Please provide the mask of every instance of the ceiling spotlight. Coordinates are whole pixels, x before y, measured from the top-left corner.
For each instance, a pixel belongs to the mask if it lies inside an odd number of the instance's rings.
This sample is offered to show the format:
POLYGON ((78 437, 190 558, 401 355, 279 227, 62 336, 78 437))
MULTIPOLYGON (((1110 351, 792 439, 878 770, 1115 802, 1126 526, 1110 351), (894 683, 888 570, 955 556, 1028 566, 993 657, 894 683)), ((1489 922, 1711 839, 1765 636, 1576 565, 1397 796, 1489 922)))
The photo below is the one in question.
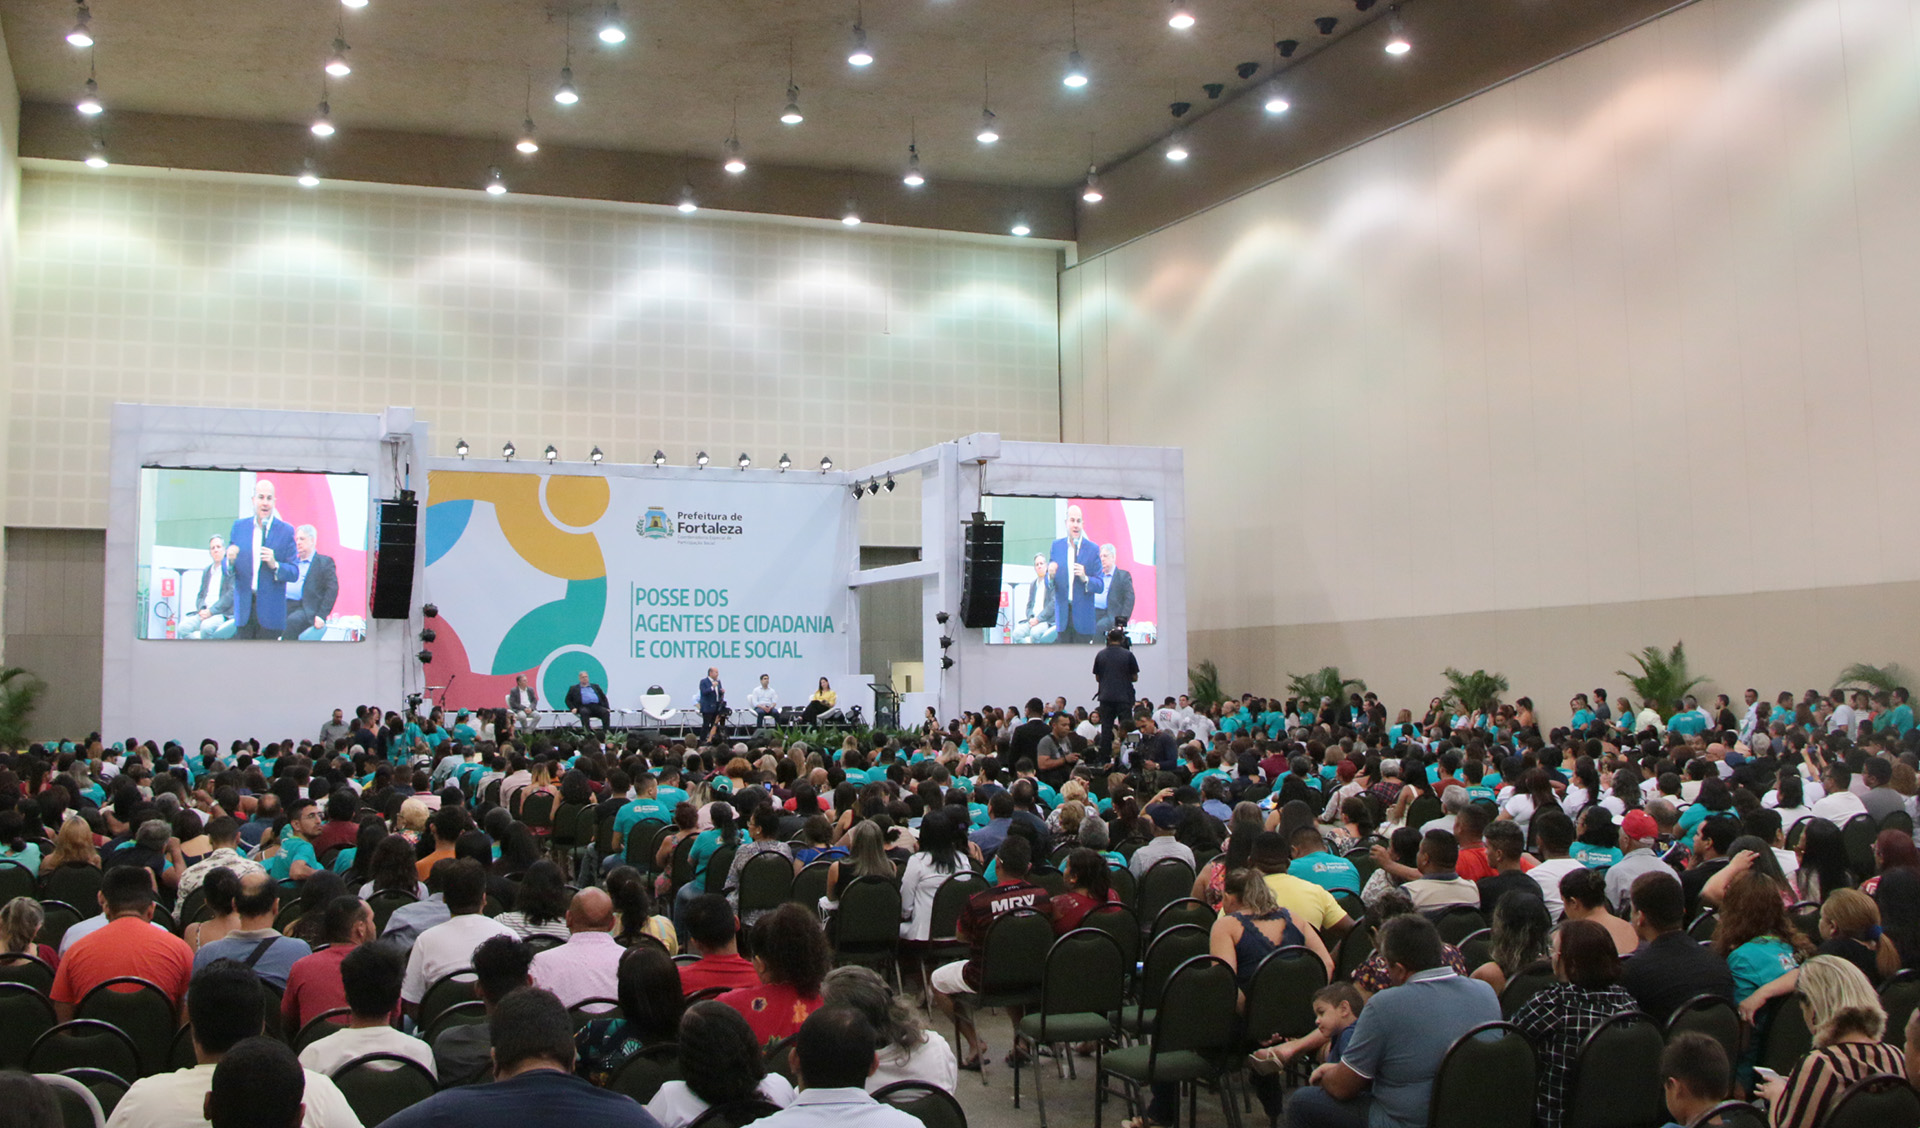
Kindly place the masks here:
POLYGON ((1075 48, 1070 52, 1065 72, 1062 79, 1064 85, 1071 88, 1079 88, 1087 85, 1088 79, 1082 54, 1075 48))
POLYGON ((737 457, 737 465, 739 469, 743 471, 749 468, 751 464, 751 459, 747 453, 743 452, 737 457))
POLYGON ((77 48, 85 48, 94 46, 94 40, 90 33, 89 25, 91 16, 89 7, 84 3, 77 6, 77 22, 65 37, 67 42, 77 48))
POLYGON ((610 45, 623 43, 627 38, 627 32, 616 2, 610 2, 597 34, 601 41, 610 45))
POLYGON ((695 461, 698 468, 704 468, 708 465, 710 460, 708 455, 704 450, 697 453, 695 461))
POLYGON ((684 214, 692 214, 699 209, 690 183, 683 185, 679 200, 676 206, 678 211, 684 214))
POLYGON ((98 97, 98 89, 96 81, 91 77, 85 82, 83 97, 76 105, 76 109, 82 114, 91 116, 100 114, 103 110, 103 106, 98 97))
POLYGON ((332 136, 336 131, 330 117, 330 104, 324 99, 318 104, 316 116, 309 129, 315 136, 324 138, 332 136))
POLYGON ((464 461, 467 457, 471 448, 465 439, 463 438, 456 443, 456 452, 459 458, 464 461))
POLYGON ((825 473, 831 471, 834 465, 832 459, 828 456, 823 455, 819 464, 820 472, 825 473))
POLYGON ((1090 166, 1081 197, 1083 201, 1090 204, 1100 202, 1103 198, 1103 194, 1100 188, 1098 178, 1093 166, 1090 166))
POLYGON ((596 445, 590 452, 589 456, 590 462, 596 465, 600 464, 604 458, 602 451, 596 445))
POLYGON ((857 482, 852 487, 853 496, 857 500, 864 495, 864 484, 857 482))
POLYGON ((547 462, 551 467, 557 459, 558 452, 554 445, 548 444, 543 453, 547 462))
POLYGON ((666 457, 662 451, 656 450, 652 458, 653 465, 657 468, 666 466, 666 457))
POLYGON ((102 142, 97 138, 92 141, 88 154, 84 159, 85 166, 95 169, 102 169, 108 167, 110 163, 106 155, 102 142))
POLYGON ((1277 115, 1286 113, 1290 108, 1290 103, 1284 96, 1280 90, 1276 88, 1269 91, 1264 102, 1264 109, 1268 114, 1277 115))
POLYGON ((437 641, 437 633, 432 627, 422 629, 419 633, 419 641, 430 644, 437 641))
POLYGON ((853 31, 853 39, 852 48, 848 58, 849 64, 856 67, 867 67, 875 60, 868 47, 866 33, 860 23, 856 22, 853 31))
POLYGON ((925 179, 920 170, 920 164, 916 145, 910 143, 909 150, 909 157, 902 183, 909 187, 919 187, 925 183, 925 179))
POLYGON ((1242 81, 1251 78, 1259 69, 1261 63, 1250 61, 1241 63, 1236 65, 1236 74, 1242 81))
POLYGON ((1210 100, 1218 100, 1224 91, 1225 87, 1225 83, 1209 83, 1203 84, 1202 88, 1208 95, 1210 100))
POLYGON ((737 138, 730 136, 725 143, 724 148, 726 156, 723 167, 726 172, 737 175, 744 172, 748 166, 741 155, 741 147, 737 138))
POLYGON ((490 166, 487 181, 484 187, 486 193, 493 196, 504 195, 508 190, 503 178, 501 170, 498 166, 490 166))
POLYGON ((1390 32, 1388 40, 1384 47, 1385 52, 1396 57, 1406 55, 1412 48, 1398 13, 1398 5, 1390 9, 1390 32))
POLYGON ((530 118, 523 120, 523 128, 520 137, 515 146, 518 151, 524 154, 532 154, 537 152, 540 147, 536 137, 534 124, 530 118))
POLYGON ((1185 30, 1191 28, 1196 22, 1189 5, 1179 0, 1173 0, 1173 10, 1168 20, 1168 26, 1176 30, 1185 30))
POLYGON ((563 105, 575 105, 579 100, 579 96, 573 80, 573 76, 570 66, 563 66, 560 83, 553 96, 556 102, 563 105))
POLYGON ((1011 234, 1017 237, 1025 237, 1031 234, 1031 227, 1025 222, 1024 218, 1017 218, 1010 230, 1011 234))
POLYGON ((981 120, 976 136, 977 141, 983 144, 993 144, 1001 138, 996 126, 996 115, 989 109, 983 109, 981 120))
POLYGON ((896 483, 890 472, 884 486, 885 490, 890 493, 896 489, 896 483))
POLYGON ((366 7, 369 0, 342 0, 343 6, 356 9, 366 7))
POLYGON ((346 53, 349 49, 345 39, 337 37, 333 42, 333 53, 324 66, 325 73, 335 77, 344 77, 351 74, 352 68, 346 58, 346 53))
POLYGON ((1323 36, 1328 36, 1332 35, 1339 22, 1338 17, 1327 16, 1314 19, 1315 25, 1323 36))
POLYGON ((321 182, 313 161, 309 156, 304 162, 301 171, 296 178, 299 185, 304 188, 310 188, 317 187, 321 182))
POLYGON ((1293 39, 1276 40, 1275 47, 1282 58, 1289 58, 1293 56, 1299 45, 1298 41, 1293 39))
POLYGON ((502 455, 504 460, 510 462, 514 456, 515 452, 515 447, 511 440, 503 444, 502 455))
POLYGON ((1168 161, 1175 163, 1183 162, 1189 157, 1189 151, 1177 134, 1169 142, 1165 150, 1165 156, 1168 161))
POLYGON ((782 112, 780 119, 782 123, 790 125, 797 125, 805 120, 798 105, 799 88, 790 82, 787 92, 788 101, 782 112))
POLYGON ((860 225, 862 221, 858 213, 855 201, 848 199, 841 221, 844 225, 850 227, 855 227, 860 225))
POLYGON ((778 466, 781 472, 785 472, 791 467, 792 463, 790 458, 786 453, 782 453, 779 458, 778 462, 778 466))

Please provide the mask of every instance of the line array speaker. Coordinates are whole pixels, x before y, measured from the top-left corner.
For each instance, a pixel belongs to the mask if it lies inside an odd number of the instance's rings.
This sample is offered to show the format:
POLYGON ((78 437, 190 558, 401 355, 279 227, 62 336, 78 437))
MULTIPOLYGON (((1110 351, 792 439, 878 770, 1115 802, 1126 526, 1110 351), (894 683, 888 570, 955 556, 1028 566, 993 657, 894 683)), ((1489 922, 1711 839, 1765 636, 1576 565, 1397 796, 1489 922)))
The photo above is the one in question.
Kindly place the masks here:
POLYGON ((976 521, 965 525, 965 550, 963 560, 963 585, 961 615, 963 625, 968 628, 990 628, 996 625, 1000 611, 999 602, 1004 550, 1004 523, 976 521))
POLYGON ((409 497, 380 503, 378 538, 375 549, 372 592, 370 602, 371 616, 376 619, 404 620, 410 617, 418 525, 418 501, 409 497))

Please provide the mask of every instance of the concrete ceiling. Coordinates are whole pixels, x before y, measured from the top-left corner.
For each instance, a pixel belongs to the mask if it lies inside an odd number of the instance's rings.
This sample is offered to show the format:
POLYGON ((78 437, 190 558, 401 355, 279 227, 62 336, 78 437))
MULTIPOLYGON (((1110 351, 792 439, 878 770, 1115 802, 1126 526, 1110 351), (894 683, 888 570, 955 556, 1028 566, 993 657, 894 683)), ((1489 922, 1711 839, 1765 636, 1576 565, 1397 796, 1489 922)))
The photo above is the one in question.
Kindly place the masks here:
MULTIPOLYGON (((1388 13, 1385 1, 1358 12, 1355 0, 1193 0, 1197 25, 1183 32, 1168 27, 1171 0, 1079 0, 1077 38, 1092 80, 1077 92, 1059 81, 1073 38, 1068 0, 630 0, 621 5, 630 39, 607 47, 594 34, 605 0, 372 0, 362 9, 327 0, 97 0, 92 4, 93 56, 111 140, 114 111, 298 125, 312 118, 336 28, 350 45, 351 76, 329 81, 329 100, 342 138, 356 128, 496 141, 506 162, 528 103, 544 143, 706 161, 718 157, 738 100, 738 136, 750 162, 898 176, 913 131, 928 178, 1058 189, 1079 180, 1090 162, 1106 164, 1151 144, 1173 125, 1169 103, 1191 102, 1190 121, 1213 107, 1202 84, 1224 83, 1224 100, 1273 76, 1276 61, 1293 66, 1388 13), (551 99, 566 52, 568 12, 579 104, 562 108, 551 99), (990 147, 976 142, 985 74, 1003 140, 990 147), (782 125, 790 42, 805 123, 782 125), (877 61, 863 69, 846 63, 857 10, 877 61), (1300 42, 1292 60, 1279 60, 1273 43, 1285 37, 1300 42), (1321 35, 1314 19, 1338 18, 1333 35, 1321 35), (1259 64, 1250 81, 1235 75, 1240 63, 1259 64)), ((76 9, 61 0, 0 0, 0 18, 24 103, 72 104, 88 75, 89 53, 64 42, 76 9)), ((1402 61, 1369 52, 1346 69, 1343 85, 1357 98, 1402 61)), ((1431 9, 1449 0, 1416 0, 1431 9)))

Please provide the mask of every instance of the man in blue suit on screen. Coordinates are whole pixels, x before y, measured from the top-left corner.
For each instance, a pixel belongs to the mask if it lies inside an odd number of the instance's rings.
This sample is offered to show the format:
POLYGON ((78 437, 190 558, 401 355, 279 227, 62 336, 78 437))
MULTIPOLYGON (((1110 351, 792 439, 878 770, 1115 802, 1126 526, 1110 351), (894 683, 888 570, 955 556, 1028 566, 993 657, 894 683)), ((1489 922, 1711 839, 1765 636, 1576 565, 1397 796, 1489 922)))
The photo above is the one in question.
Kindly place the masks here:
POLYGON ((253 494, 253 515, 235 521, 228 539, 227 556, 233 575, 233 638, 279 638, 286 625, 286 586, 299 575, 294 527, 275 515, 275 487, 269 479, 257 479, 253 494))
POLYGON ((1094 596, 1104 588, 1098 547, 1085 537, 1083 511, 1076 505, 1068 505, 1066 512, 1066 535, 1054 541, 1049 555, 1048 574, 1054 588, 1058 631, 1057 641, 1064 643, 1087 643, 1097 638, 1094 596))

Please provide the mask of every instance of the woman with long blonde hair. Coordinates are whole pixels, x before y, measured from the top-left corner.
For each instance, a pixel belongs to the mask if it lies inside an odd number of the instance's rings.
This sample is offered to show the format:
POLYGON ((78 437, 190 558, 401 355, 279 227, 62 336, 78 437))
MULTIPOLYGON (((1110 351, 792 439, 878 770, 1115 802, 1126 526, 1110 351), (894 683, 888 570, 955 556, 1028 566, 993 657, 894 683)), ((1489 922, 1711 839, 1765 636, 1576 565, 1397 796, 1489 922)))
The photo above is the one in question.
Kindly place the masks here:
POLYGON ((1905 1060, 1899 1047, 1881 1042, 1887 1015, 1863 973, 1849 961, 1831 956, 1815 956, 1799 969, 1797 1000, 1813 1033, 1814 1047, 1785 1078, 1764 1081, 1757 1090, 1770 1101, 1772 1128, 1810 1128, 1823 1122, 1839 1095, 1856 1082, 1879 1073, 1905 1076, 1905 1060))
POLYGON ((88 823, 82 818, 76 816, 68 819, 61 825, 52 850, 41 860, 40 873, 47 874, 67 864, 84 864, 99 868, 101 864, 100 856, 93 842, 93 835, 88 823))

